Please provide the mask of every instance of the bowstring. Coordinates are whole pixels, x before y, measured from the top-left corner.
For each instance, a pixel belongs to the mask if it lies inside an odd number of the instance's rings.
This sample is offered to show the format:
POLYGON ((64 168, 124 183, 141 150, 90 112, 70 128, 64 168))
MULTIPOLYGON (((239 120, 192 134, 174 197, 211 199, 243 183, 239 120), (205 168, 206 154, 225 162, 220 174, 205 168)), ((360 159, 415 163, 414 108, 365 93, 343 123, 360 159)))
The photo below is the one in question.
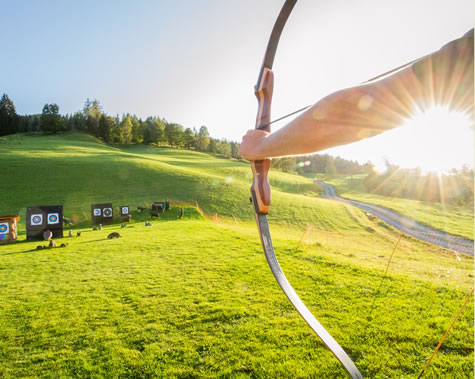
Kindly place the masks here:
MULTIPOLYGON (((403 69, 407 67, 424 58, 425 57, 422 57, 414 60, 384 73, 367 80, 361 83, 361 85, 370 83, 391 74, 403 69)), ((277 122, 287 118, 293 115, 301 112, 307 109, 313 105, 314 104, 311 104, 304 107, 271 121, 268 123, 261 126, 260 128, 263 128, 277 122)))

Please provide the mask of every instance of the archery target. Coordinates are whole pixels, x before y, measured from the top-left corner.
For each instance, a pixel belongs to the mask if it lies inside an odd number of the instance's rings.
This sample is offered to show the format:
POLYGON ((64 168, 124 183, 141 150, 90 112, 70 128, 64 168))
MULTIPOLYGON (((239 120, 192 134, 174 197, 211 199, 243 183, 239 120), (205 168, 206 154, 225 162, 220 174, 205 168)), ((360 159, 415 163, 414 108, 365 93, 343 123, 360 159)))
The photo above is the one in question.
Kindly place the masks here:
POLYGON ((9 233, 9 227, 8 223, 0 223, 0 234, 4 234, 9 233))
POLYGON ((104 208, 103 211, 103 216, 106 217, 112 217, 112 208, 104 208))
POLYGON ((121 210, 122 214, 125 215, 129 214, 129 208, 127 207, 122 207, 121 210))
POLYGON ((101 209, 97 208, 95 210, 94 208, 93 215, 96 216, 101 216, 101 209))
POLYGON ((48 214, 47 220, 48 224, 58 224, 59 222, 59 214, 57 213, 50 213, 52 214, 48 214))
POLYGON ((38 226, 43 224, 43 215, 41 214, 35 214, 31 215, 31 225, 34 226, 38 226))

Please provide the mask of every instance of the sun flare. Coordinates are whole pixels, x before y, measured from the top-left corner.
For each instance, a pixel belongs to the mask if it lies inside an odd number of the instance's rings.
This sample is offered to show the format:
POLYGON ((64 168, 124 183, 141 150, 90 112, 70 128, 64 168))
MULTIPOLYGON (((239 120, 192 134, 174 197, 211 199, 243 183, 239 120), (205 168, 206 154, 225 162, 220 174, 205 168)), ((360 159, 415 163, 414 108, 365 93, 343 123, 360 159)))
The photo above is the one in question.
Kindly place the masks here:
POLYGON ((473 146, 474 142, 473 127, 473 120, 467 113, 452 111, 447 107, 433 107, 416 115, 410 119, 400 128, 400 132, 397 138, 399 142, 395 141, 401 148, 403 155, 402 160, 407 167, 419 167, 424 171, 444 172, 454 168, 460 168, 464 165, 473 166, 473 146))
POLYGON ((460 170, 463 166, 474 167, 474 120, 472 115, 465 112, 451 110, 447 107, 434 106, 416 114, 399 127, 370 138, 364 139, 355 143, 329 149, 325 152, 347 159, 356 159, 362 162, 370 161, 377 172, 382 174, 386 171, 388 163, 404 168, 420 168, 423 173, 434 172, 441 174, 449 171, 454 168, 460 170))

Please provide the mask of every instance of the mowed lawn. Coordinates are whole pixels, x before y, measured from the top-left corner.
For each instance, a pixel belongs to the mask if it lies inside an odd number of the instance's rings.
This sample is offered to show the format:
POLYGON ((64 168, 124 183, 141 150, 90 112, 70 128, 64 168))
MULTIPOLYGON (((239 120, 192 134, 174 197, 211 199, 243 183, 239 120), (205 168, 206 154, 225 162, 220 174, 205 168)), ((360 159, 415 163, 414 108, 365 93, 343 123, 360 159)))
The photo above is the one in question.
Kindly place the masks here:
MULTIPOLYGON (((346 377, 342 368, 290 305, 270 273, 258 238, 247 196, 249 166, 200 153, 143 147, 119 149, 104 146, 84 135, 55 137, 20 137, 0 143, 0 161, 14 163, 0 179, 9 185, 8 204, 0 203, 1 213, 18 211, 24 219, 24 208, 29 205, 64 204, 66 216, 76 216, 80 224, 73 229, 75 236, 56 241, 69 243, 65 248, 35 250, 42 242, 26 242, 23 230, 16 244, 0 246, 0 377, 304 377, 331 378, 346 377), (111 201, 117 205, 141 205, 168 197, 173 208, 150 227, 143 226, 146 215, 133 213, 135 220, 122 229, 119 224, 104 227, 102 231, 92 231, 87 217, 91 202, 111 201), (32 173, 39 192, 27 190, 30 167, 45 168, 42 173, 32 173), (219 213, 218 224, 200 215, 194 206, 195 199, 206 213, 219 213), (43 177, 66 176, 59 186, 46 187, 43 177), (107 234, 118 231, 122 238, 107 240, 107 234), (177 219, 179 207, 185 208, 185 218, 177 219)), ((367 378, 416 377, 473 287, 473 259, 402 236, 385 276, 388 261, 399 238, 399 233, 350 206, 318 198, 311 181, 286 174, 273 173, 275 192, 271 225, 277 255, 288 278, 309 308, 342 346, 367 378)), ((473 302, 469 303, 426 373, 426 377, 466 378, 473 375, 473 302)))
MULTIPOLYGON (((75 377, 212 377, 216 376, 247 377, 345 377, 338 363, 295 312, 275 282, 266 264, 256 233, 246 226, 216 225, 210 221, 191 218, 173 221, 154 221, 150 228, 136 222, 125 228, 110 226, 100 231, 84 230, 81 237, 63 238, 69 245, 65 248, 35 250, 39 242, 25 242, 2 247, 0 251, 0 373, 2 377, 44 376, 75 377), (106 238, 111 231, 120 231, 122 238, 111 240, 106 238)), ((390 275, 384 279, 383 273, 390 251, 378 258, 360 247, 332 251, 335 242, 329 241, 302 243, 298 249, 296 239, 276 238, 276 248, 283 268, 305 302, 345 349, 368 377, 413 377, 418 373, 464 300, 473 279, 471 259, 462 257, 461 261, 440 252, 432 252, 438 260, 422 253, 421 264, 410 252, 411 242, 404 240, 390 275), (412 263, 412 267, 400 272, 405 263, 412 263)), ((429 377, 467 377, 473 370, 473 308, 471 304, 464 312, 429 370, 429 377)), ((365 235, 348 234, 331 238, 346 238, 348 244, 357 246, 365 235)), ((370 241, 378 250, 391 247, 381 237, 370 241)))

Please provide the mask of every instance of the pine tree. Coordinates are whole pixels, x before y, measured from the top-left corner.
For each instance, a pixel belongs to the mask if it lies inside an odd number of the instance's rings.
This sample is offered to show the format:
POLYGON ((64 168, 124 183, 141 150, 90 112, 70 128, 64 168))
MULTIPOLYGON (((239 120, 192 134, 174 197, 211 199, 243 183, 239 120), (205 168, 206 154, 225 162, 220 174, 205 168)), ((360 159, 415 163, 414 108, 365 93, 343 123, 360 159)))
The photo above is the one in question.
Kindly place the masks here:
POLYGON ((145 125, 143 133, 143 139, 142 143, 145 144, 149 144, 152 142, 151 137, 150 125, 147 123, 145 123, 145 125))
POLYGON ((115 123, 114 119, 103 114, 100 119, 99 122, 99 136, 104 142, 109 143, 111 142, 111 134, 115 123))
POLYGON ((3 94, 3 95, 0 101, 0 136, 5 135, 12 134, 17 132, 20 120, 16 112, 13 102, 9 98, 7 94, 3 94))

